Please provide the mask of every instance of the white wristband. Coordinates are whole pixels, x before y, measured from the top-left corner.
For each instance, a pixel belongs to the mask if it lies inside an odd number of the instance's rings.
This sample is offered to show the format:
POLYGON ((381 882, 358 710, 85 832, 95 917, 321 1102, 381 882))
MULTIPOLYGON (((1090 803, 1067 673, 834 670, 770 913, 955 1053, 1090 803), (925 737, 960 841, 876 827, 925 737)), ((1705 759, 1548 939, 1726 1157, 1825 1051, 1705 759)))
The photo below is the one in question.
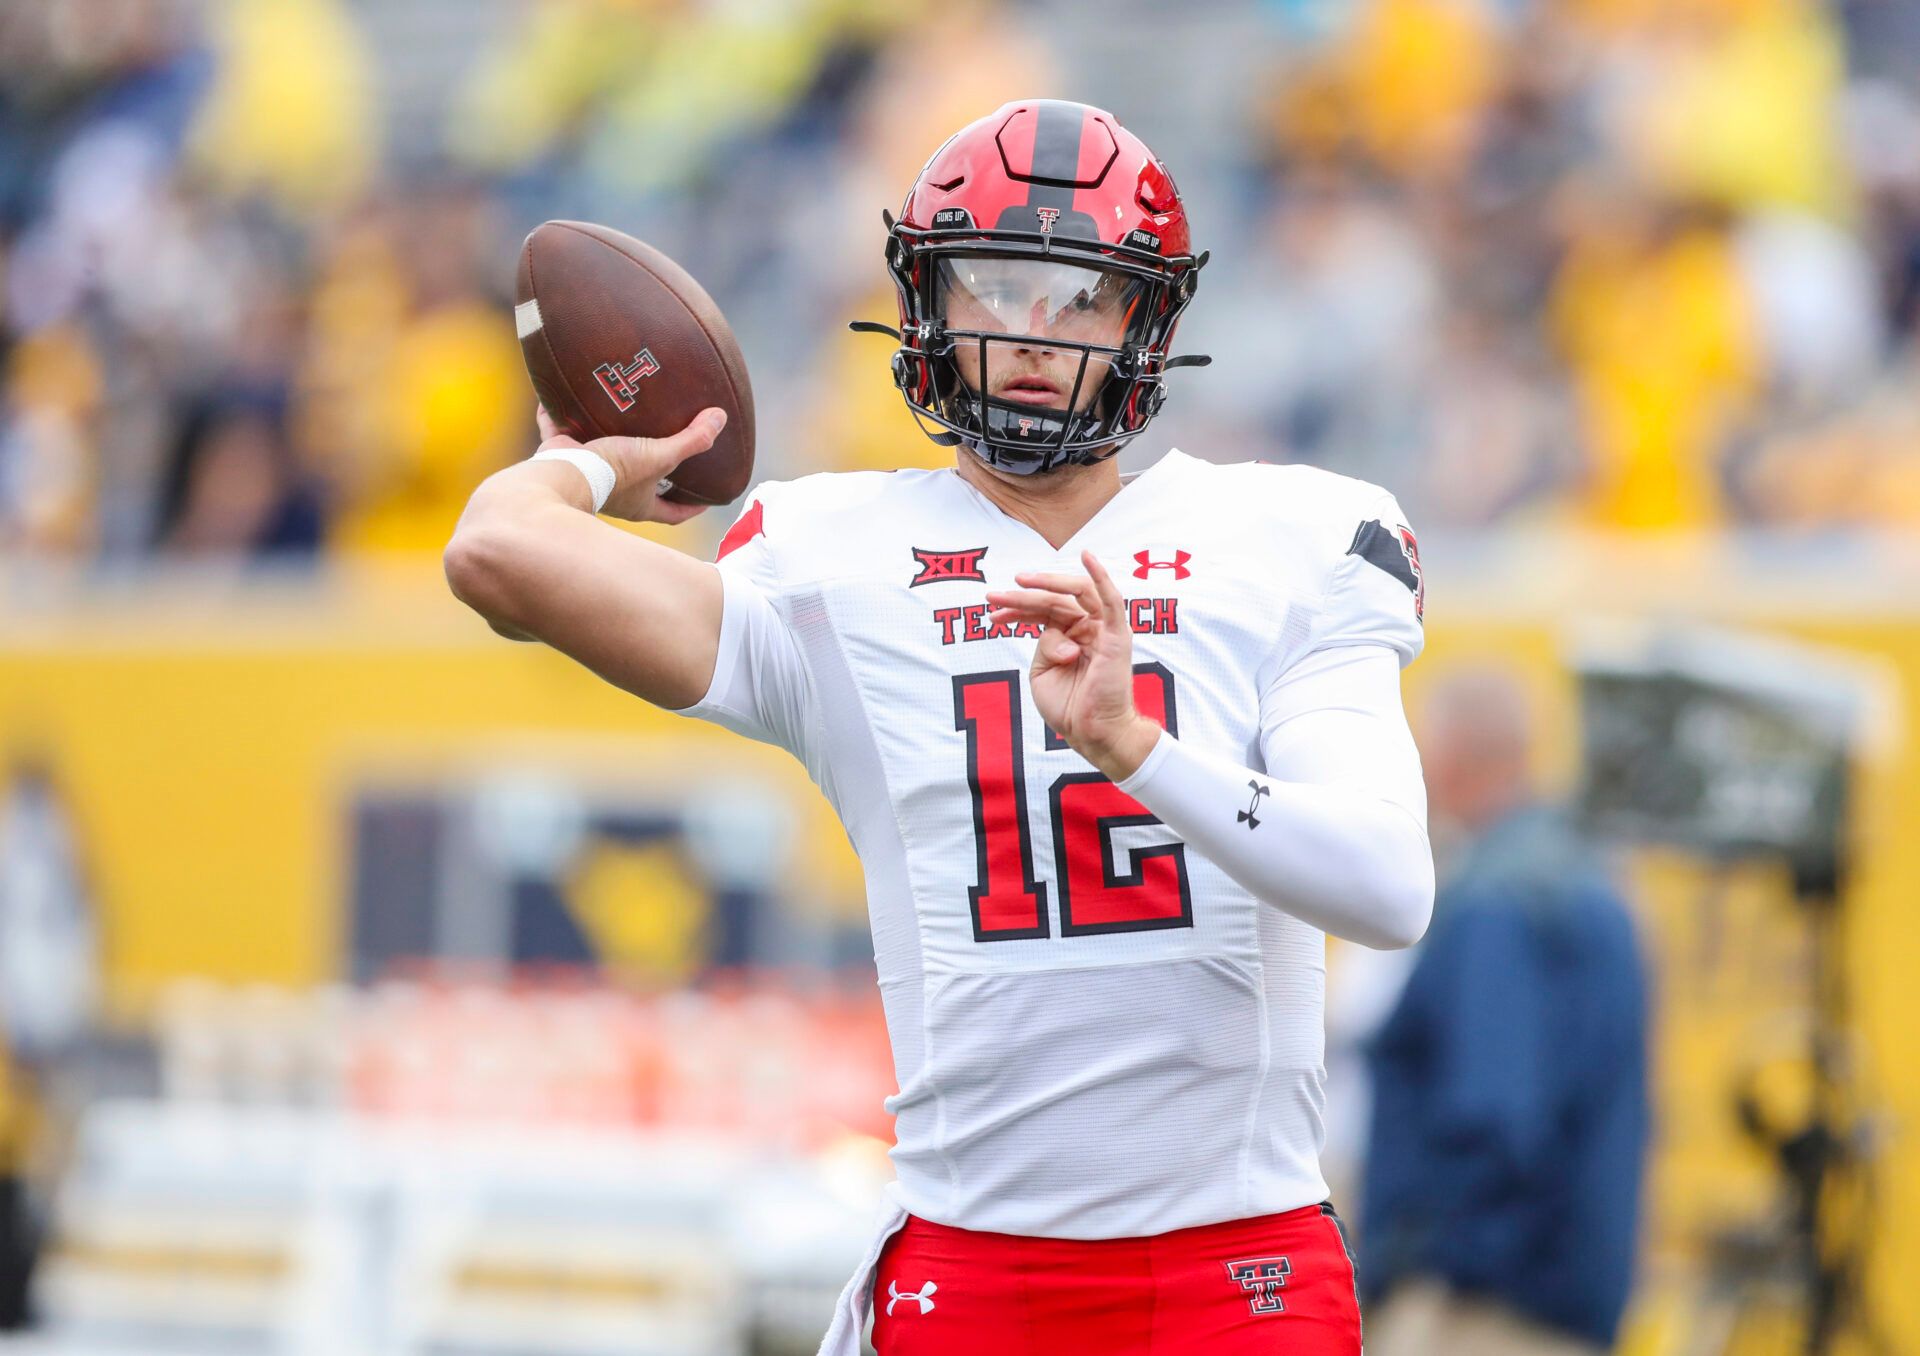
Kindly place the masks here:
POLYGON ((588 448, 563 447, 543 450, 535 453, 531 461, 559 461, 574 466, 587 480, 593 499, 593 512, 599 513, 615 487, 616 475, 613 467, 602 457, 588 448))

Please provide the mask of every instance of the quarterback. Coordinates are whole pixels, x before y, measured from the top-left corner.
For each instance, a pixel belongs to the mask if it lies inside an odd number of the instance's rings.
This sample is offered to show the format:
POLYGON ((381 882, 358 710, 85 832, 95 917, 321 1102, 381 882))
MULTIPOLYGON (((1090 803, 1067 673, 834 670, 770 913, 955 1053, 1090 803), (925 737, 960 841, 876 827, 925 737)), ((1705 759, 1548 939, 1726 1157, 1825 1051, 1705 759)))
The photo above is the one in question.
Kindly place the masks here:
POLYGON ((1055 1354, 1359 1356, 1352 1266, 1320 1172, 1325 935, 1402 948, 1423 934, 1434 892, 1421 767, 1400 705, 1399 670, 1421 651, 1423 584, 1413 533, 1384 489, 1307 467, 1208 462, 1175 450, 1127 481, 1112 458, 1163 405, 1170 343, 1202 269, 1173 178, 1108 112, 1044 99, 1008 105, 957 133, 921 171, 886 239, 899 320, 892 370, 921 427, 956 453, 950 469, 815 475, 756 488, 711 565, 600 523, 594 513, 673 523, 697 511, 655 499, 658 479, 713 442, 719 410, 668 439, 571 442, 545 423, 541 457, 497 473, 477 489, 445 554, 452 590, 503 634, 546 642, 642 698, 783 747, 800 759, 841 816, 864 865, 877 966, 898 1081, 892 1207, 840 1304, 822 1351, 854 1354, 869 1316, 881 1356, 1055 1354))

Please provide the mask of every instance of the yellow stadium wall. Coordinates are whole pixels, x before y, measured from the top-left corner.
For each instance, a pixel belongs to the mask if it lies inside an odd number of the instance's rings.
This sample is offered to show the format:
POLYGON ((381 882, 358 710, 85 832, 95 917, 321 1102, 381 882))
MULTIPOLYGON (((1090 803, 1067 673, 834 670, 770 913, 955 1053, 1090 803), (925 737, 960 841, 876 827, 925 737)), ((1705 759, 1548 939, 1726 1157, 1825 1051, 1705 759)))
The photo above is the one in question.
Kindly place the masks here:
MULTIPOLYGON (((630 699, 550 652, 500 641, 450 599, 431 564, 332 575, 324 585, 290 590, 159 583, 127 593, 90 594, 0 577, 0 754, 31 747, 50 753, 76 816, 103 919, 111 1013, 137 1022, 162 984, 181 975, 304 986, 342 974, 345 786, 369 768, 457 770, 489 752, 566 750, 670 783, 686 771, 729 767, 791 791, 803 811, 805 868, 826 895, 857 909, 857 869, 830 811, 785 757, 630 699)), ((1635 863, 1635 893, 1661 1001, 1657 1070, 1660 1143, 1649 1193, 1649 1277, 1623 1348, 1639 1356, 1678 1351, 1690 1241, 1706 1224, 1759 1211, 1769 1183, 1764 1157, 1741 1141, 1728 1112, 1728 1075, 1796 990, 1795 919, 1780 882, 1757 870, 1719 882, 1719 932, 1742 943, 1701 961, 1701 868, 1674 857, 1635 863)), ((1909 730, 1920 712, 1920 621, 1897 589, 1839 606, 1819 588, 1766 589, 1717 556, 1677 574, 1670 560, 1605 551, 1575 567, 1562 548, 1557 573, 1482 562, 1435 586, 1428 656, 1409 673, 1409 697, 1450 665, 1494 659, 1515 666, 1546 716, 1542 773, 1563 780, 1573 765, 1572 689, 1564 660, 1568 619, 1584 616, 1599 576, 1615 613, 1683 612, 1764 629, 1884 662, 1909 730)), ((1920 1291, 1899 1281, 1920 1275, 1920 1155, 1900 1128, 1920 1120, 1920 982, 1920 833, 1920 752, 1900 744, 1861 773, 1860 873, 1848 901, 1849 946, 1868 1088, 1888 1120, 1873 1298, 1894 1350, 1920 1351, 1920 1291)))

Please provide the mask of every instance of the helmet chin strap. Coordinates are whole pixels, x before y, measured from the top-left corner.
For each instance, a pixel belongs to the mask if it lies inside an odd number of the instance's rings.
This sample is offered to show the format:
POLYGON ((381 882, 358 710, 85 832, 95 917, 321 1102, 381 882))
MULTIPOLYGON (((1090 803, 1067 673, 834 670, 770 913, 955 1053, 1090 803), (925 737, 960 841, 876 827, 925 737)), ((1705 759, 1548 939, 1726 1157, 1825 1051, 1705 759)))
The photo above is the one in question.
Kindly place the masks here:
POLYGON ((1091 463, 1112 455, 1117 445, 1110 451, 1058 450, 1061 441, 1071 444, 1091 437, 1100 420, 1091 410, 1072 412, 986 398, 968 388, 965 396, 974 404, 983 437, 962 437, 963 443, 988 463, 1011 474, 1026 476, 1051 471, 1069 465, 1091 463), (1032 456, 1022 456, 1031 447, 1032 456))
MULTIPOLYGON (((1041 473, 1066 465, 1101 459, 1083 444, 1097 435, 1104 417, 1095 412, 1100 403, 1099 393, 1109 378, 1104 372, 1096 376, 1091 388, 1094 394, 1083 409, 1079 408, 1094 351, 1083 347, 1064 410, 999 399, 967 382, 954 365, 957 388, 952 396, 967 407, 963 416, 957 410, 949 415, 952 422, 972 431, 962 437, 993 465, 1018 475, 1041 473)), ((990 374, 989 337, 982 333, 969 346, 977 345, 980 381, 985 384, 990 374)))
POLYGON ((988 445, 978 438, 954 436, 951 440, 975 458, 1002 474, 1025 479, 1049 474, 1074 466, 1093 465, 1111 458, 1119 452, 1119 444, 1113 444, 1093 452, 1082 452, 1066 455, 1053 454, 1033 460, 1007 460, 1004 449, 988 445))

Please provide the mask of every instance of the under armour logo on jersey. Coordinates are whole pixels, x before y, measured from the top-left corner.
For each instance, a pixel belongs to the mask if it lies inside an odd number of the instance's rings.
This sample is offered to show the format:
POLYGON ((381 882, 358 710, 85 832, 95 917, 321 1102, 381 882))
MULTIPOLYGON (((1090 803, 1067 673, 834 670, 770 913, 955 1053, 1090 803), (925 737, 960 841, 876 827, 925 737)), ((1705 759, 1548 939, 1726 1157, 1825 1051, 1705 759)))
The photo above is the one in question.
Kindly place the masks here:
POLYGON ((1041 233, 1046 234, 1051 234, 1061 214, 1061 209, 1043 206, 1035 209, 1035 213, 1039 220, 1041 233))
POLYGON ((1248 784, 1254 793, 1247 810, 1238 812, 1236 822, 1248 824, 1250 831, 1259 827, 1260 822, 1256 815, 1262 798, 1270 793, 1270 789, 1251 778, 1248 784))
POLYGON ((1175 580, 1184 580, 1193 573, 1186 565, 1193 558, 1190 552, 1178 549, 1172 549, 1171 559, 1155 560, 1151 548, 1134 553, 1136 567, 1133 572, 1135 579, 1148 579, 1150 571, 1161 569, 1173 570, 1175 580))
POLYGON ((935 1307, 932 1298, 938 1287, 936 1282, 928 1281, 919 1291, 903 1293, 898 1291, 896 1282, 889 1281, 889 1299, 885 1311, 890 1317, 893 1313, 895 1305, 903 1300, 915 1301, 919 1306, 919 1313, 924 1316, 935 1307))
POLYGON ((1284 1305, 1280 1292, 1292 1270, 1287 1257, 1281 1256, 1229 1262, 1225 1264, 1230 1276, 1250 1296, 1249 1305, 1251 1313, 1258 1315, 1284 1313, 1284 1305))
POLYGON ((660 366, 648 349, 643 348, 635 356, 630 366, 617 363, 604 364, 594 369, 594 375, 602 388, 621 412, 629 411, 639 399, 638 382, 661 371, 660 366))
POLYGON ((920 571, 909 583, 909 588, 936 582, 961 581, 985 582, 980 563, 988 548, 984 547, 948 552, 927 550, 915 547, 911 549, 920 571))

